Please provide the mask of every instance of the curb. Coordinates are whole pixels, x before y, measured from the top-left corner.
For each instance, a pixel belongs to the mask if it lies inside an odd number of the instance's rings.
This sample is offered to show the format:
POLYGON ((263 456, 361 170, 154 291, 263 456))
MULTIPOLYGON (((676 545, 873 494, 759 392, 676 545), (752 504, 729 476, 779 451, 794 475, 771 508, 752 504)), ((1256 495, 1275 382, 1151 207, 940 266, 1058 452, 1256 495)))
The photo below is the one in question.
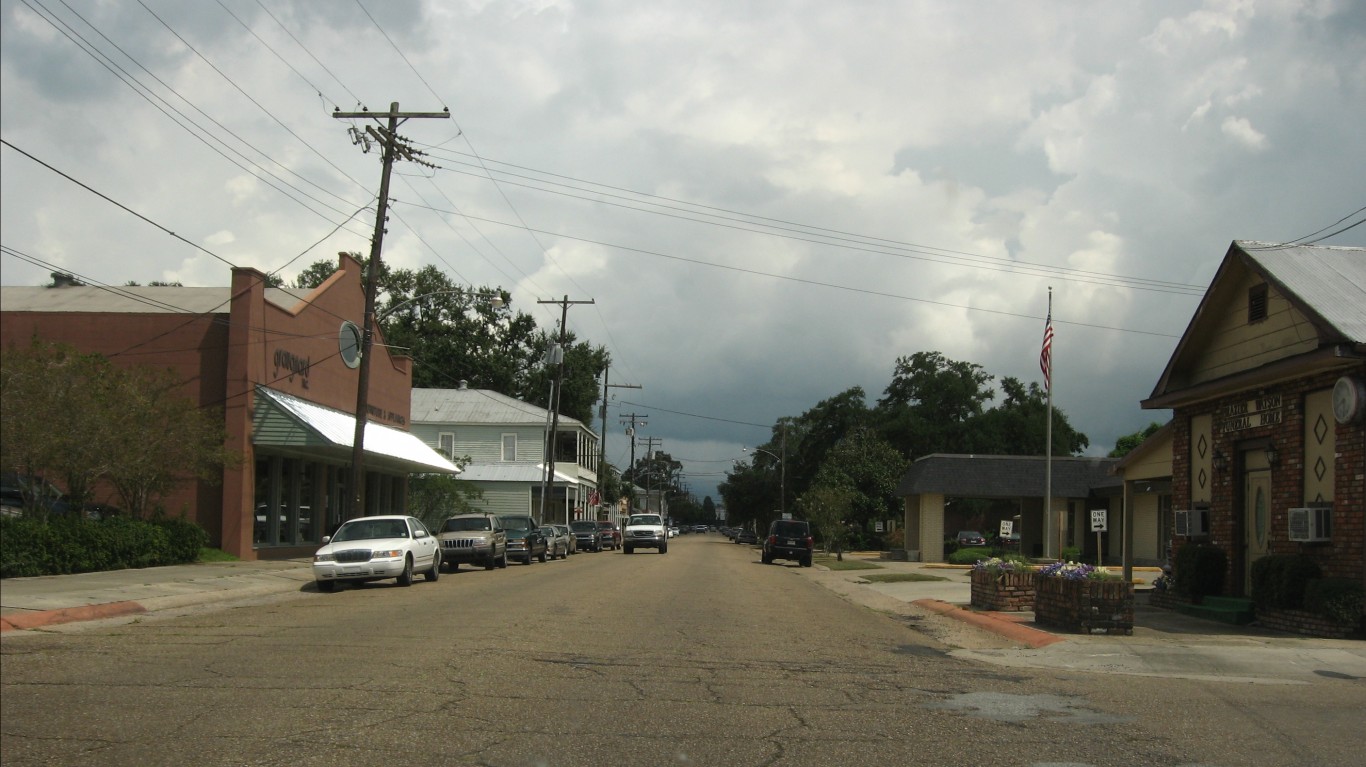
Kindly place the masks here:
POLYGON ((122 601, 101 604, 26 613, 10 613, 0 617, 0 633, 16 630, 26 630, 67 623, 94 620, 138 614, 147 612, 147 608, 137 602, 129 601, 122 601))
POLYGON ((1066 641, 1066 639, 1051 633, 990 616, 966 610, 938 599, 921 599, 911 603, 915 605, 931 611, 966 623, 1036 649, 1056 643, 1066 641))

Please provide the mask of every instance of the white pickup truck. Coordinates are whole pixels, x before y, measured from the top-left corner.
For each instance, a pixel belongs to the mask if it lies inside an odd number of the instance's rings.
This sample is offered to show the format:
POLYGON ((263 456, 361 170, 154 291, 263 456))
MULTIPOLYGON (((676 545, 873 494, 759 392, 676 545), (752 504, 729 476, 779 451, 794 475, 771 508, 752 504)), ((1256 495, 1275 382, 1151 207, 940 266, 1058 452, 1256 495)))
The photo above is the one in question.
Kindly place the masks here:
POLYGON ((667 532, 662 517, 658 514, 645 513, 630 515, 623 534, 622 545, 625 554, 632 554, 636 548, 654 548, 661 554, 667 553, 667 532))

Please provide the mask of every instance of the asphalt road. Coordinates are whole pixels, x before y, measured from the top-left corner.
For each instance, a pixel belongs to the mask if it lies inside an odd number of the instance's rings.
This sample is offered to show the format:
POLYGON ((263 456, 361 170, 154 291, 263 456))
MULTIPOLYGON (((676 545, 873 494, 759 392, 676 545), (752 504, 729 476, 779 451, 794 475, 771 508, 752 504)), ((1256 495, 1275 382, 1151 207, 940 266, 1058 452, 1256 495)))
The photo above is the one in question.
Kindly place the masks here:
POLYGON ((5 765, 754 765, 1359 765, 1364 683, 1357 678, 1294 686, 1219 683, 999 667, 953 657, 912 619, 876 611, 827 591, 794 566, 762 566, 755 551, 709 535, 677 538, 666 554, 583 553, 567 560, 491 571, 466 570, 404 589, 387 583, 227 609, 4 639, 0 661, 0 761, 5 765))

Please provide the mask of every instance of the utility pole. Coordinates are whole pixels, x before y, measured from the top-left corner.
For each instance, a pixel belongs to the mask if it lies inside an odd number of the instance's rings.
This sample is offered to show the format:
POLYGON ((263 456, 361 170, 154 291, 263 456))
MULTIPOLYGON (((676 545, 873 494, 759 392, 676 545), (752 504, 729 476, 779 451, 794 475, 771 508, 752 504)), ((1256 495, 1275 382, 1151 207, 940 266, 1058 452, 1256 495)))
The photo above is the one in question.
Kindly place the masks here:
MULTIPOLYGON (((631 437, 630 450, 630 464, 627 469, 632 473, 632 481, 627 487, 628 501, 634 502, 634 494, 633 489, 635 482, 635 467, 636 427, 647 425, 647 421, 638 419, 646 418, 647 414, 625 413, 619 423, 627 425, 626 433, 631 437)), ((628 503, 628 511, 633 507, 633 503, 628 503)))
POLYGON ((610 363, 604 370, 603 389, 602 399, 600 407, 600 417, 602 425, 600 437, 599 456, 597 471, 597 485, 600 494, 603 483, 606 459, 605 458, 606 452, 605 447, 607 432, 607 401, 609 388, 624 388, 641 389, 642 385, 620 384, 609 384, 610 363))
POLYGON ((365 126, 365 136, 352 127, 353 141, 369 150, 370 142, 366 134, 382 146, 382 175, 377 204, 377 213, 366 277, 363 329, 358 370, 357 398, 350 479, 349 507, 344 518, 348 519, 363 515, 365 487, 364 434, 368 416, 368 395, 371 352, 375 327, 375 307, 378 281, 381 270, 381 253, 386 221, 391 169, 396 155, 402 155, 404 159, 419 162, 414 156, 422 154, 402 143, 396 132, 401 120, 416 118, 450 119, 450 111, 401 113, 398 102, 392 102, 388 113, 355 112, 345 113, 334 109, 333 117, 339 119, 377 119, 387 116, 387 126, 378 131, 369 125, 365 126))
POLYGON ((649 505, 649 500, 653 490, 652 486, 655 473, 655 469, 653 462, 655 459, 655 450, 656 446, 662 446, 663 438, 651 436, 646 438, 646 459, 649 464, 647 474, 646 512, 650 510, 649 505))
MULTIPOLYGON (((545 524, 545 511, 547 491, 553 491, 554 482, 555 446, 559 417, 558 411, 564 366, 563 359, 563 348, 567 341, 567 314, 569 306, 573 304, 595 304, 595 299, 571 301, 566 294, 561 300, 538 300, 538 304, 559 304, 562 309, 562 314, 558 344, 561 349, 557 364, 550 404, 552 411, 552 422, 546 444, 546 489, 541 495, 540 523, 545 524)), ((568 507, 566 505, 565 520, 566 525, 570 524, 568 507)))

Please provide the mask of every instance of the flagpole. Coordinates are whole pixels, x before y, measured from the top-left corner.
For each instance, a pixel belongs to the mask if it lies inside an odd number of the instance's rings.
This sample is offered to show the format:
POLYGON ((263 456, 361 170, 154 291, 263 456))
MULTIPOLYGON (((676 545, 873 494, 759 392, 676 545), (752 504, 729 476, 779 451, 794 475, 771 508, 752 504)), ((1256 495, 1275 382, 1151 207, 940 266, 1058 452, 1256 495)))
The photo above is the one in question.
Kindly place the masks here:
MULTIPOLYGON (((1041 359, 1045 380, 1047 398, 1046 439, 1045 485, 1044 494, 1045 498, 1044 515, 1044 531, 1046 531, 1048 519, 1052 519, 1052 499, 1051 476, 1052 450, 1052 418, 1053 402, 1051 386, 1052 368, 1052 357, 1051 353, 1052 339, 1051 314, 1052 290, 1050 285, 1048 292, 1048 308, 1041 359)), ((1058 547, 1055 552, 1056 557, 1061 558, 1061 548, 1062 536, 1061 525, 1056 522, 1058 547)))

